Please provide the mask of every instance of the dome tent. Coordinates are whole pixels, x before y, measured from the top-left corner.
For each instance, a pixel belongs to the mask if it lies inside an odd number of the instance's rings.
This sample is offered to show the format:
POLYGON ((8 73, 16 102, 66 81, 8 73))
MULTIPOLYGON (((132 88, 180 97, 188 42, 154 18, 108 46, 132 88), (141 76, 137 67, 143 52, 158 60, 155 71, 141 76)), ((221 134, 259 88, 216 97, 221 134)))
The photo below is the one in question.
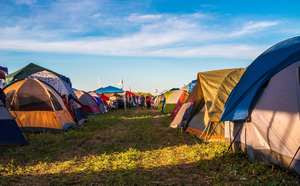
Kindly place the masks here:
POLYGON ((76 95, 78 99, 83 106, 83 111, 89 114, 96 114, 101 113, 100 109, 95 99, 90 94, 85 92, 81 90, 78 90, 74 89, 76 95))
POLYGON ((294 170, 300 175, 300 155, 299 149, 300 139, 299 135, 300 129, 300 57, 300 37, 291 38, 275 45, 256 58, 248 68, 238 84, 232 92, 226 104, 222 119, 224 121, 231 121, 228 125, 228 137, 232 142, 236 148, 240 148, 247 153, 249 158, 279 165, 294 170))
MULTIPOLYGON (((48 69, 40 66, 33 63, 31 63, 19 70, 13 73, 8 75, 6 79, 6 83, 9 85, 16 81, 25 79, 26 78, 30 78, 37 79, 50 86, 61 96, 65 96, 70 97, 73 99, 76 99, 76 96, 72 88, 72 84, 69 78, 65 76, 48 69)), ((77 113, 72 115, 72 116, 77 123, 79 124, 83 123, 85 119, 81 113, 80 112, 80 105, 76 104, 73 104, 72 106, 71 104, 72 110, 77 113)), ((69 107, 69 104, 65 106, 69 107)))
POLYGON ((42 82, 36 79, 27 78, 27 79, 17 81, 11 84, 4 89, 10 108, 11 114, 15 117, 20 128, 26 130, 34 131, 57 130, 67 130, 75 125, 74 121, 65 106, 61 98, 57 92, 53 88, 42 82))

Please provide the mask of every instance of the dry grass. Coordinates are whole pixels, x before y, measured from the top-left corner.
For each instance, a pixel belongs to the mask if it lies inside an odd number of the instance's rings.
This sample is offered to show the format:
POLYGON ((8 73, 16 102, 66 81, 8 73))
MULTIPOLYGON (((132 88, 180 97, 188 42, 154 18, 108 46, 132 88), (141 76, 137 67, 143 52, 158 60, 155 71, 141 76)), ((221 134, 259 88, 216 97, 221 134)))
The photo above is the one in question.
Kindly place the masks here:
POLYGON ((169 119, 167 115, 162 115, 156 111, 140 110, 130 110, 125 113, 123 111, 113 112, 105 115, 93 116, 87 124, 80 129, 61 134, 34 134, 28 135, 30 145, 22 147, 0 149, 0 185, 65 185, 72 184, 83 185, 90 184, 121 185, 147 184, 160 185, 175 185, 224 184, 284 184, 289 185, 298 183, 297 177, 293 174, 277 168, 257 163, 250 163, 242 154, 222 153, 227 149, 227 145, 222 143, 200 143, 195 139, 185 134, 178 134, 177 131, 168 127, 169 119))

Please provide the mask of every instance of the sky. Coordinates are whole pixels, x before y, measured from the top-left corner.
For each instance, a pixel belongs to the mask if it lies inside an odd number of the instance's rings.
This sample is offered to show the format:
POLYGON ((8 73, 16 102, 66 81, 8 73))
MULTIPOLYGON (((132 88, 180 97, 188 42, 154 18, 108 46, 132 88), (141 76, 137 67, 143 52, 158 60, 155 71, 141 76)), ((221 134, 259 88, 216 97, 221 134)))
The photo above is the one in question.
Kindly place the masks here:
POLYGON ((21 68, 31 62, 41 65, 71 78, 74 88, 86 90, 94 90, 100 87, 110 85, 118 86, 120 81, 124 80, 125 88, 135 91, 159 92, 176 87, 180 87, 196 78, 197 72, 217 69, 246 67, 262 52, 276 43, 282 40, 300 35, 300 1, 272 0, 133 0, 0 0, 0 65, 7 66, 11 72, 21 68))

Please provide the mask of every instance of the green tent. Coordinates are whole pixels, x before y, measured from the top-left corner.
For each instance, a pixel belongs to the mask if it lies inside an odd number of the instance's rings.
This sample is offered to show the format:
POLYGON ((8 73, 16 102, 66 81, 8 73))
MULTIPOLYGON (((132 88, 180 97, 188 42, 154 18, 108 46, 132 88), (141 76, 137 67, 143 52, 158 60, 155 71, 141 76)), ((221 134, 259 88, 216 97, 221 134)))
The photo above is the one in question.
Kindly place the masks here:
POLYGON ((6 77, 6 81, 7 85, 8 85, 16 81, 24 79, 35 73, 39 72, 46 71, 50 72, 57 76, 65 82, 71 85, 71 83, 70 79, 62 75, 50 70, 40 66, 33 63, 31 63, 21 69, 15 72, 10 74, 6 77))

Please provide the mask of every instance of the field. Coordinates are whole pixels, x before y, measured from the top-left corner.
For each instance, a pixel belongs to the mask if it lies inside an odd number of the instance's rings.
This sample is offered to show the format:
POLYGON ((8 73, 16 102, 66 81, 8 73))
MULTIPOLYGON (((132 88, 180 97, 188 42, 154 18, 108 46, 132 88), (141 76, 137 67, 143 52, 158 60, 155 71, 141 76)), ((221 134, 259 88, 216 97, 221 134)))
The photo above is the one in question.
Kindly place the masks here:
POLYGON ((198 140, 186 134, 182 134, 175 130, 168 127, 170 120, 168 115, 163 115, 156 111, 142 110, 128 110, 127 112, 119 111, 97 116, 91 116, 89 122, 82 128, 64 133, 52 134, 26 134, 31 144, 23 147, 0 148, 0 185, 85 185, 89 184, 122 185, 150 185, 179 185, 220 184, 249 184, 292 185, 299 184, 297 176, 291 173, 273 166, 248 161, 246 157, 241 153, 234 154, 227 151, 227 144, 214 142, 208 143, 202 143, 198 140))

